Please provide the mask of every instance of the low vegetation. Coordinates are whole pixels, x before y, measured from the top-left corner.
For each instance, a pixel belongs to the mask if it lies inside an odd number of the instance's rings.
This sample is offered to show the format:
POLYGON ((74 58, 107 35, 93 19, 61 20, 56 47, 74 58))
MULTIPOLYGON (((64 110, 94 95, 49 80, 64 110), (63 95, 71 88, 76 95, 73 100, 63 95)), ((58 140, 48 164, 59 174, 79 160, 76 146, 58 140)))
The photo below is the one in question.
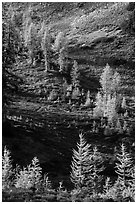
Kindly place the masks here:
POLYGON ((50 201, 56 201, 60 202, 65 201, 69 201, 73 202, 80 201, 92 202, 101 201, 103 202, 110 201, 116 202, 131 201, 133 202, 135 198, 135 188, 134 165, 133 160, 129 153, 126 151, 126 147, 122 143, 120 149, 116 155, 116 163, 115 170, 117 177, 113 182, 110 177, 105 178, 102 173, 105 168, 103 164, 102 154, 99 151, 96 146, 91 151, 91 146, 87 144, 85 139, 81 133, 79 136, 80 141, 77 144, 77 150, 73 150, 73 155, 72 159, 71 172, 70 176, 71 180, 74 185, 74 189, 68 191, 63 185, 63 181, 59 182, 59 186, 57 189, 53 189, 50 181, 47 175, 42 176, 42 170, 39 164, 39 160, 35 157, 30 165, 21 169, 17 164, 16 169, 13 168, 10 155, 10 151, 5 147, 4 151, 2 167, 2 174, 3 201, 18 201, 18 199, 22 201, 39 201, 43 202, 50 201))

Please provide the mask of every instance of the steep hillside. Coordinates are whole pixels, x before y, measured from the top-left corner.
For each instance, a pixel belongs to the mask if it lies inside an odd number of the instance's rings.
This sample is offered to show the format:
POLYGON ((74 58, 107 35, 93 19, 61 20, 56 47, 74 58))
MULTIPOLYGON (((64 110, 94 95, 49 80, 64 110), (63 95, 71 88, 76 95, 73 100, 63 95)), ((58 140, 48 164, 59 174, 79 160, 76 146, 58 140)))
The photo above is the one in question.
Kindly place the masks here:
MULTIPOLYGON (((27 2, 14 2, 12 3, 3 3, 3 104, 3 146, 7 145, 11 151, 15 162, 24 165, 28 164, 34 156, 38 156, 44 171, 48 171, 51 178, 56 184, 64 178, 68 186, 70 185, 69 175, 70 171, 70 165, 72 154, 72 149, 75 148, 79 132, 84 131, 87 141, 93 145, 97 145, 103 154, 108 166, 105 173, 107 175, 116 173, 112 170, 115 160, 114 154, 115 148, 123 141, 132 153, 134 149, 134 133, 135 73, 135 10, 134 5, 127 2, 116 3, 106 2, 44 2, 40 3, 36 2, 31 3, 27 2), (97 92, 101 86, 99 80, 104 68, 107 63, 121 76, 121 81, 119 89, 121 96, 126 98, 128 111, 123 117, 121 112, 120 119, 124 117, 128 125, 130 134, 126 133, 114 134, 107 136, 99 132, 92 131, 95 123, 100 131, 104 131, 101 126, 100 119, 93 118, 93 109, 95 106, 95 97, 97 92), (29 62, 29 50, 24 46, 23 35, 23 22, 22 17, 28 8, 30 8, 30 17, 35 26, 40 29, 43 21, 44 28, 47 28, 51 38, 50 68, 47 72, 41 47, 38 46, 36 50, 36 63, 34 64, 29 62), (67 89, 71 87, 73 75, 72 71, 74 62, 77 62, 78 70, 80 92, 84 91, 84 100, 86 100, 86 95, 89 90, 93 102, 91 106, 87 107, 80 102, 70 104, 70 101, 63 98, 67 89), (56 38, 59 32, 63 32, 66 49, 63 56, 65 60, 67 71, 63 73, 60 70, 58 55, 59 52, 53 49, 55 45, 56 38), (10 20, 8 15, 12 10, 20 16, 17 20, 18 29, 11 29, 11 33, 17 30, 20 34, 21 43, 16 38, 7 34, 10 29, 10 20), (11 42, 15 42, 13 47, 8 46, 8 39, 11 37, 11 42), (13 5, 11 11, 9 11, 9 5, 13 5)), ((34 37, 33 42, 38 41, 34 37)))

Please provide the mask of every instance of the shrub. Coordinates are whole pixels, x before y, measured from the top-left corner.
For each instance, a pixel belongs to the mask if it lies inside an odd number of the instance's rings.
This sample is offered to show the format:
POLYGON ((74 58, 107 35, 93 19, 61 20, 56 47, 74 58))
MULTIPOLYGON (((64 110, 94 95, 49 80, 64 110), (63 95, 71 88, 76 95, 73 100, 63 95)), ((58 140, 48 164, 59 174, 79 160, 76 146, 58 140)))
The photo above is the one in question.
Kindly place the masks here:
POLYGON ((31 164, 26 167, 22 167, 24 168, 18 172, 20 173, 17 173, 16 178, 15 187, 18 188, 28 189, 32 187, 35 188, 37 188, 37 186, 41 181, 41 176, 42 170, 40 166, 39 165, 39 160, 35 157, 34 157, 31 164))
POLYGON ((10 188, 10 186, 11 186, 13 182, 12 183, 13 170, 11 158, 11 153, 7 148, 5 145, 4 149, 4 153, 2 159, 2 189, 10 188))

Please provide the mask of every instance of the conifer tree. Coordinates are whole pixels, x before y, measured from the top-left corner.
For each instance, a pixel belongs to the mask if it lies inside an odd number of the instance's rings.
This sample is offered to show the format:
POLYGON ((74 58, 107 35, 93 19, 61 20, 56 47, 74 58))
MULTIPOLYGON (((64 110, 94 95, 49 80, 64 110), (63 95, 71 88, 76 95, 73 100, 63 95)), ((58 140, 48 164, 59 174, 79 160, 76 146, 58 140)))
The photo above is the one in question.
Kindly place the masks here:
POLYGON ((59 72, 62 73, 65 71, 66 71, 66 52, 65 47, 64 47, 60 49, 59 52, 58 65, 59 63, 59 72))
POLYGON ((127 98, 123 97, 121 105, 122 108, 126 110, 127 106, 126 103, 126 99, 127 98))
POLYGON ((100 92, 98 92, 96 98, 96 106, 93 111, 94 118, 95 117, 103 117, 104 115, 104 102, 102 96, 100 92))
POLYGON ((31 23, 28 28, 28 32, 26 33, 27 35, 25 40, 27 41, 25 42, 29 50, 29 54, 31 62, 31 64, 35 64, 35 59, 36 51, 38 46, 37 45, 38 41, 37 40, 37 29, 36 25, 33 24, 35 23, 31 23))
POLYGON ((105 108, 104 109, 104 116, 106 116, 107 117, 109 122, 113 122, 113 119, 114 121, 117 117, 116 106, 116 97, 113 96, 111 99, 110 93, 107 98, 107 103, 105 108))
POLYGON ((23 38, 25 47, 27 47, 29 52, 29 58, 30 58, 29 60, 31 64, 35 64, 35 56, 38 49, 39 44, 38 39, 38 29, 36 25, 32 22, 31 14, 33 10, 33 9, 30 5, 27 11, 26 9, 26 12, 24 12, 23 17, 23 38))
POLYGON ((103 72, 100 78, 100 81, 102 88, 103 93, 107 98, 108 94, 111 94, 111 89, 113 77, 113 72, 110 66, 107 64, 103 71, 103 72))
POLYGON ((111 89, 112 93, 112 94, 117 95, 117 94, 119 90, 121 79, 120 74, 117 72, 115 72, 113 76, 111 88, 112 90, 111 89))
POLYGON ((47 72, 50 68, 50 56, 51 46, 50 37, 51 39, 49 32, 49 28, 47 27, 46 26, 45 30, 41 43, 41 47, 43 51, 45 59, 45 71, 47 72))
POLYGON ((72 84, 75 88, 76 87, 80 85, 80 74, 78 64, 76 60, 74 60, 74 63, 72 68, 71 75, 72 84))
POLYGON ((116 172, 118 176, 118 180, 121 184, 123 188, 125 187, 127 183, 126 183, 129 179, 131 176, 131 174, 133 166, 133 162, 131 157, 129 153, 127 153, 124 143, 123 145, 122 143, 120 153, 117 153, 116 158, 117 156, 117 161, 116 165, 115 169, 116 168, 115 172, 116 172))
POLYGON ((104 129, 104 134, 105 136, 109 136, 113 134, 112 133, 111 129, 109 125, 106 125, 104 129))
POLYGON ((87 185, 87 182, 89 178, 89 175, 92 169, 92 166, 90 164, 90 145, 86 143, 85 139, 84 138, 82 132, 79 136, 80 141, 77 144, 77 151, 75 150, 73 150, 73 154, 71 168, 72 169, 71 174, 71 180, 73 184, 74 184, 77 189, 81 188, 87 185))
POLYGON ((126 120, 124 120, 123 129, 123 131, 127 132, 126 131, 128 127, 128 125, 126 120))
POLYGON ((110 180, 110 177, 107 177, 105 181, 105 185, 103 185, 103 197, 108 198, 112 197, 111 196, 111 190, 110 190, 112 186, 112 184, 110 180))
POLYGON ((41 23, 41 26, 39 31, 38 32, 38 36, 40 37, 41 41, 43 37, 46 29, 46 24, 44 19, 41 23))
POLYGON ((113 122, 114 119, 114 122, 117 118, 117 102, 118 98, 117 93, 119 88, 120 80, 120 76, 116 71, 113 75, 113 72, 110 66, 107 64, 100 78, 100 82, 102 87, 100 91, 101 93, 97 94, 96 102, 96 106, 94 109, 94 115, 103 116, 107 117, 109 122, 113 122))
POLYGON ((89 107, 91 105, 90 92, 88 89, 86 100, 85 105, 87 107, 89 107))
POLYGON ((32 8, 30 5, 29 8, 24 12, 23 17, 23 21, 22 26, 23 24, 22 28, 23 26, 23 37, 25 45, 26 47, 28 43, 29 34, 28 36, 29 28, 30 24, 32 23, 31 12, 32 12, 32 8))
POLYGON ((64 32, 59 32, 56 37, 53 48, 54 50, 58 51, 66 45, 66 41, 65 34, 64 32))
POLYGON ((23 169, 19 169, 21 170, 17 173, 16 178, 15 187, 17 188, 21 188, 28 189, 32 187, 35 187, 36 189, 37 185, 41 182, 42 173, 42 169, 39 164, 39 160, 35 157, 34 157, 31 163, 31 164, 26 167, 23 167, 23 169))
POLYGON ((2 60, 4 66, 3 65, 3 71, 5 71, 4 69, 6 69, 5 66, 6 66, 15 62, 16 58, 16 55, 19 48, 21 42, 20 31, 19 27, 17 23, 18 14, 15 10, 13 6, 12 7, 11 3, 6 14, 2 20, 2 29, 3 27, 2 34, 2 60))
POLYGON ((12 180, 13 170, 11 158, 11 153, 7 148, 5 145, 4 149, 4 153, 2 159, 2 189, 9 188, 12 182, 11 182, 12 180))
POLYGON ((81 94, 80 91, 79 87, 75 87, 72 92, 72 94, 71 98, 74 99, 79 100, 81 94))
POLYGON ((123 128, 122 127, 119 119, 117 119, 116 128, 115 128, 118 133, 121 134, 123 133, 123 128))
POLYGON ((103 161, 101 154, 98 150, 97 146, 96 145, 93 149, 93 153, 91 153, 90 160, 90 164, 91 168, 90 177, 89 183, 90 189, 92 189, 93 194, 96 195, 101 189, 101 182, 103 178, 102 175, 99 174, 104 170, 103 161))
POLYGON ((51 189, 52 188, 51 181, 49 179, 48 174, 44 174, 44 177, 42 182, 42 186, 44 189, 45 190, 51 189))

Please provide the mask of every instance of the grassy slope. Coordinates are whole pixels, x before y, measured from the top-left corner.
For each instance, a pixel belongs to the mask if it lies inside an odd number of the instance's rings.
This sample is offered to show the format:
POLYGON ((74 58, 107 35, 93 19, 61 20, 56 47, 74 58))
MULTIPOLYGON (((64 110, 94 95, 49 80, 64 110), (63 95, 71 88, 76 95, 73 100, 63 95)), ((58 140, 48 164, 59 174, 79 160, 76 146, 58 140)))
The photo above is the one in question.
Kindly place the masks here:
MULTIPOLYGON (((121 24, 124 20, 128 18, 129 12, 126 8, 128 3, 84 3, 82 4, 65 2, 67 3, 59 3, 56 2, 52 3, 33 3, 33 11, 32 13, 33 19, 38 25, 40 21, 45 20, 50 27, 50 31, 54 37, 56 36, 59 31, 64 31, 68 40, 69 54, 69 58, 76 59, 80 65, 80 67, 82 74, 81 82, 82 86, 86 89, 91 89, 91 87, 98 88, 98 82, 96 86, 96 79, 98 80, 102 71, 101 67, 108 63, 115 69, 119 66, 119 71, 122 75, 123 87, 132 81, 131 85, 126 88, 122 88, 123 90, 122 92, 127 95, 131 93, 130 95, 134 95, 134 80, 130 80, 134 78, 134 58, 135 42, 134 35, 130 35, 125 32, 121 31, 121 24), (87 81, 87 83, 83 82, 87 81), (90 82, 93 81, 94 83, 90 82)), ((31 82, 29 87, 36 90, 39 89, 39 82, 42 87, 43 81, 42 77, 43 73, 43 70, 32 68, 32 69, 24 62, 19 66, 21 67, 26 66, 24 73, 21 69, 13 70, 18 74, 24 75, 24 79, 26 79, 27 83, 31 82)), ((13 3, 14 7, 19 11, 25 10, 29 6, 28 3, 13 3)))

